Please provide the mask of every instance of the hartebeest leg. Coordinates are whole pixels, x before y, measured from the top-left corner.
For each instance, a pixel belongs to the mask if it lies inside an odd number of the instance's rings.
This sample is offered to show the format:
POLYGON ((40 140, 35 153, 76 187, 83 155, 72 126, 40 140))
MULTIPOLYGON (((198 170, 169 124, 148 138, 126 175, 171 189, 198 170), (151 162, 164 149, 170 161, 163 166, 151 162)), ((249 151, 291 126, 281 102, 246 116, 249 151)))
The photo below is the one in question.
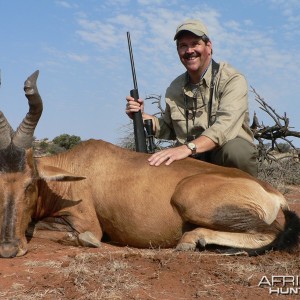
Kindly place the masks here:
POLYGON ((227 178, 217 174, 205 175, 204 174, 192 176, 183 180, 177 187, 172 199, 172 203, 176 208, 184 221, 200 227, 184 234, 177 247, 178 250, 183 250, 194 249, 199 242, 200 245, 213 244, 238 248, 242 248, 253 249, 262 247, 272 242, 275 238, 282 228, 276 221, 277 215, 281 206, 284 206, 286 202, 282 195, 274 191, 270 187, 268 190, 250 178, 227 178))
POLYGON ((276 234, 246 233, 242 233, 226 232, 216 231, 204 228, 198 228, 196 229, 185 233, 177 245, 176 250, 182 251, 195 250, 197 245, 204 247, 207 245, 212 244, 230 247, 232 248, 249 249, 255 249, 260 248, 269 244, 275 239, 276 234))
POLYGON ((50 217, 45 219, 34 224, 34 223, 30 224, 26 232, 26 236, 30 238, 33 237, 48 239, 57 242, 68 245, 76 246, 95 247, 100 247, 101 243, 95 236, 94 234, 89 231, 86 231, 82 233, 78 233, 74 228, 70 227, 69 224, 65 223, 63 219, 57 218, 52 218, 50 217))
POLYGON ((83 233, 79 234, 72 232, 65 232, 46 230, 37 230, 30 234, 27 230, 26 235, 28 238, 32 238, 32 237, 50 240, 66 245, 73 246, 95 247, 100 247, 101 243, 92 233, 87 231, 83 233))
POLYGON ((72 232, 65 232, 46 230, 37 230, 30 233, 27 230, 26 235, 30 240, 33 236, 35 238, 45 239, 60 243, 65 245, 74 246, 79 246, 78 240, 76 235, 72 232))

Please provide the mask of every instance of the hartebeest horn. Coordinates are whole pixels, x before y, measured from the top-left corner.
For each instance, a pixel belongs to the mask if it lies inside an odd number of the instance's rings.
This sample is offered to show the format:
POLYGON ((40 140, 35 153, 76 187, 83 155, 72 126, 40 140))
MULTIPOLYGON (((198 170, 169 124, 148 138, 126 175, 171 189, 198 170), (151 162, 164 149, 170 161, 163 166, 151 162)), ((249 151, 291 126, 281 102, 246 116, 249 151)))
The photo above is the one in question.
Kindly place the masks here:
POLYGON ((0 149, 4 149, 11 143, 11 139, 13 131, 11 126, 10 125, 2 112, 0 112, 0 149))
POLYGON ((18 128, 13 138, 13 144, 18 147, 27 149, 31 147, 32 145, 34 131, 37 124, 42 113, 43 107, 43 103, 38 91, 36 83, 38 75, 39 75, 39 71, 37 69, 32 75, 28 77, 24 84, 24 88, 25 94, 28 100, 29 107, 29 111, 18 128))

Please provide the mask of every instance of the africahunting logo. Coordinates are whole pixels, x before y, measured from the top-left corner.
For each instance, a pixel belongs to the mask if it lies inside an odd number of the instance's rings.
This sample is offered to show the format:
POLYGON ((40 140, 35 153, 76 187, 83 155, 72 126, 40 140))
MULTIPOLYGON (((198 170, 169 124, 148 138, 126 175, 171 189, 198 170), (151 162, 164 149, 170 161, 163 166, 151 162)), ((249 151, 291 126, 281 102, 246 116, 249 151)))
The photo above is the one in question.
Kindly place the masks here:
POLYGON ((286 295, 300 295, 300 275, 288 276, 290 275, 273 275, 269 277, 265 276, 262 277, 258 285, 259 287, 268 288, 269 288, 269 294, 286 295))

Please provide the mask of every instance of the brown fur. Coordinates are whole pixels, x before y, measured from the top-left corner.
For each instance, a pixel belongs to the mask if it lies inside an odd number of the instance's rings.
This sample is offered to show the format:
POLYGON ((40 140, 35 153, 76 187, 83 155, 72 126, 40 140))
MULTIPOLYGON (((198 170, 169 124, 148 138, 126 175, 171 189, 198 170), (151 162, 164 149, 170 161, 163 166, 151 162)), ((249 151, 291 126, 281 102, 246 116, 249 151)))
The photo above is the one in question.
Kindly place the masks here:
MULTIPOLYGON (((287 205, 282 195, 267 184, 260 181, 237 169, 225 168, 188 158, 184 160, 175 162, 169 166, 152 167, 147 163, 147 155, 123 149, 103 141, 89 140, 67 152, 48 157, 36 158, 34 164, 28 162, 23 181, 37 181, 31 192, 31 201, 35 205, 27 209, 22 196, 17 203, 18 211, 16 236, 22 240, 20 256, 26 252, 24 237, 30 217, 35 221, 34 228, 29 229, 30 235, 50 238, 60 242, 78 245, 78 235, 85 232, 91 232, 96 239, 100 241, 105 232, 112 241, 119 244, 145 248, 152 247, 172 247, 177 246, 178 250, 194 249, 198 243, 203 245, 210 243, 233 247, 255 249, 271 243, 282 229, 275 221, 280 207, 286 209, 287 205)), ((12 189, 22 192, 24 182, 12 189)), ((2 193, 7 189, 3 186, 2 193)), ((0 211, 1 217, 4 211, 0 211)))

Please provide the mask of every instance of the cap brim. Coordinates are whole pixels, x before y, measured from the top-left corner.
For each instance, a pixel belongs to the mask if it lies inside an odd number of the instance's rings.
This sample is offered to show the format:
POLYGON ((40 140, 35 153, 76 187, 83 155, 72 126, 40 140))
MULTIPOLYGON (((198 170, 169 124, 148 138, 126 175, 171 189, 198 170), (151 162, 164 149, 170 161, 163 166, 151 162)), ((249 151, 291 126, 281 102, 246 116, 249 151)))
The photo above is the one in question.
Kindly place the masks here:
POLYGON ((191 30, 183 29, 179 31, 175 34, 174 39, 175 40, 177 40, 178 36, 181 34, 186 31, 186 32, 190 32, 194 34, 199 37, 203 37, 201 36, 205 35, 205 33, 199 30, 191 30))

